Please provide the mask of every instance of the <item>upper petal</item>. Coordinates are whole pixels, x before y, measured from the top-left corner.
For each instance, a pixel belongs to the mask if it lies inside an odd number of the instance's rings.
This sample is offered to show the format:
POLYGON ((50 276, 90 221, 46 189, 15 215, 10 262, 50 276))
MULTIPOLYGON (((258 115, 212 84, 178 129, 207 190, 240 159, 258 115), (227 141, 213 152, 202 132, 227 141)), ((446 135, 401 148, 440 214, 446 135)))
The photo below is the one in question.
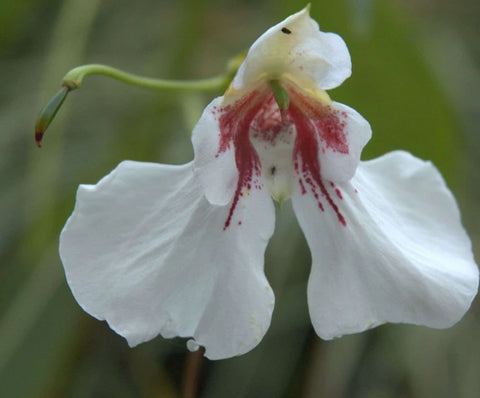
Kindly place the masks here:
POLYGON ((470 241, 461 224, 459 212, 455 200, 439 173, 431 163, 422 161, 405 152, 398 151, 368 162, 361 163, 351 183, 327 185, 327 193, 338 208, 336 212, 331 206, 323 212, 319 210, 315 198, 297 191, 293 197, 293 206, 312 252, 312 268, 308 289, 309 308, 313 324, 320 337, 330 339, 345 334, 359 332, 386 322, 405 322, 439 328, 449 327, 460 319, 469 307, 478 290, 478 270, 472 254, 470 241), (344 224, 340 221, 339 214, 344 218, 344 224))
POLYGON ((339 86, 351 73, 351 59, 347 48, 342 38, 334 33, 325 33, 320 31, 318 25, 309 15, 308 7, 290 16, 283 21, 269 29, 256 40, 249 50, 246 58, 240 67, 233 82, 233 87, 238 90, 245 88, 264 78, 271 79, 278 79, 285 77, 301 85, 315 84, 322 89, 329 89, 339 86))
POLYGON ((334 101, 331 106, 333 113, 332 117, 337 118, 342 127, 335 134, 335 129, 331 129, 318 127, 318 131, 320 136, 320 145, 319 158, 321 174, 324 179, 337 182, 342 182, 350 180, 354 175, 360 160, 362 150, 371 138, 372 132, 370 124, 358 112, 346 105, 334 101), (346 151, 342 151, 338 145, 339 141, 343 140, 345 145, 346 151), (342 135, 341 139, 336 135, 342 135))
POLYGON ((110 174, 95 185, 83 185, 79 187, 75 209, 61 234, 60 251, 68 282, 76 299, 87 312, 99 319, 105 319, 114 330, 126 338, 132 347, 159 334, 165 337, 192 336, 198 344, 206 347, 206 356, 212 359, 224 358, 246 353, 258 343, 268 328, 273 307, 274 297, 263 272, 264 251, 273 230, 274 220, 274 209, 270 198, 262 190, 251 190, 250 195, 242 197, 229 227, 223 230, 230 207, 211 206, 203 195, 201 189, 192 172, 192 165, 172 166, 127 161, 122 163, 110 174))
POLYGON ((203 188, 204 194, 210 203, 218 205, 225 205, 229 203, 235 191, 238 180, 238 173, 235 161, 235 153, 233 145, 228 142, 222 143, 220 130, 219 119, 223 97, 217 97, 206 107, 200 119, 194 128, 192 134, 192 142, 194 149, 195 156, 194 161, 194 170, 203 188))

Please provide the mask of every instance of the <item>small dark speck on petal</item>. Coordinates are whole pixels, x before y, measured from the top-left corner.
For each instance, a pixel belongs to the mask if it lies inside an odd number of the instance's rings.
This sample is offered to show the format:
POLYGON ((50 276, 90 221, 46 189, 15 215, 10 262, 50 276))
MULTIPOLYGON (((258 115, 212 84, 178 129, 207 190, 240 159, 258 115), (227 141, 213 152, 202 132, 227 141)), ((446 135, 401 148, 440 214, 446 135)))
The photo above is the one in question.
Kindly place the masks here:
POLYGON ((287 29, 289 28, 283 27, 281 30, 282 32, 286 34, 290 34, 292 33, 291 30, 287 29))

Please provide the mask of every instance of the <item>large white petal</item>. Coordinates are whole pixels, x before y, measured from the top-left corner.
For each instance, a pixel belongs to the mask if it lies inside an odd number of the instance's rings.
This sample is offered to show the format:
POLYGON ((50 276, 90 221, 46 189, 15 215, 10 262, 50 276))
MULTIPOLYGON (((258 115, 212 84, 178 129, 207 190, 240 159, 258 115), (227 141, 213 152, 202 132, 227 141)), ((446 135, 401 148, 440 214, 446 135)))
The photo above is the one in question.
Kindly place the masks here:
POLYGON ((318 25, 309 15, 308 7, 288 18, 269 29, 257 39, 251 47, 233 82, 233 88, 240 90, 250 86, 261 78, 274 79, 289 78, 301 86, 312 83, 325 90, 339 86, 343 81, 351 75, 351 59, 346 45, 341 37, 333 33, 320 32, 318 25))
POLYGON ((275 299, 263 272, 264 251, 274 227, 274 208, 270 197, 261 190, 251 190, 249 195, 240 199, 229 227, 223 230, 230 208, 210 205, 193 175, 192 165, 174 166, 126 161, 95 185, 83 185, 79 187, 75 209, 61 234, 60 251, 68 282, 76 299, 85 310, 100 320, 105 319, 115 331, 126 338, 131 347, 159 335, 167 338, 175 336, 194 337, 195 343, 206 347, 206 356, 212 359, 224 358, 242 354, 256 346, 268 328, 275 299))
POLYGON ((192 134, 192 142, 195 154, 194 165, 194 170, 199 179, 204 190, 204 193, 210 203, 218 205, 225 205, 229 203, 235 191, 238 180, 238 172, 235 161, 235 154, 233 146, 230 146, 221 151, 221 134, 219 124, 219 118, 222 106, 223 97, 217 97, 206 107, 200 119, 194 128, 192 134))
MULTIPOLYGON (((361 153, 364 147, 370 139, 372 134, 370 124, 358 112, 346 105, 334 101, 331 105, 335 113, 344 125, 341 132, 344 136, 345 142, 348 149, 347 153, 343 153, 334 145, 330 145, 329 132, 326 132, 326 138, 320 140, 320 146, 319 159, 322 178, 333 181, 340 182, 344 182, 350 180, 354 175, 360 160, 361 153)), ((319 136, 322 137, 322 131, 319 136)))
POLYGON ((431 163, 420 160, 405 152, 397 151, 374 160, 361 163, 353 181, 335 186, 325 184, 333 203, 337 205, 339 214, 330 205, 325 205, 325 212, 318 210, 317 201, 309 194, 302 195, 298 189, 293 196, 293 206, 312 253, 312 268, 308 288, 309 309, 314 327, 319 336, 326 339, 362 331, 387 322, 405 322, 437 328, 449 327, 459 320, 469 307, 478 289, 478 270, 472 254, 470 241, 461 224, 459 212, 454 198, 437 170, 431 163), (345 227, 340 220, 339 213, 344 217, 345 227))

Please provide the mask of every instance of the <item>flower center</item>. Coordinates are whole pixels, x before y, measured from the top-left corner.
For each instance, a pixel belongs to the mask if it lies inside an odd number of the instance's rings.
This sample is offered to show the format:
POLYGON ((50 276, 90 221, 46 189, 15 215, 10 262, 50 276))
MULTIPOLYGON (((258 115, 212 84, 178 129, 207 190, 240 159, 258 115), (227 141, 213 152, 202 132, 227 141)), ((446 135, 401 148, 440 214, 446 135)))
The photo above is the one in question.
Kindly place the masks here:
POLYGON ((305 94, 292 85, 286 85, 290 99, 288 103, 288 109, 280 109, 276 97, 268 85, 263 85, 220 110, 219 122, 220 130, 219 154, 233 146, 238 174, 238 181, 231 207, 223 229, 229 228, 236 207, 240 198, 249 194, 250 190, 265 187, 273 198, 280 203, 291 196, 296 179, 302 194, 313 193, 321 211, 325 211, 326 205, 335 212, 340 223, 346 225, 345 219, 334 200, 342 200, 341 194, 332 182, 326 184, 322 178, 319 158, 326 149, 348 155, 349 148, 345 131, 346 115, 334 110, 331 105, 328 95, 314 97, 309 94, 305 94), (333 199, 326 186, 332 185, 337 197, 333 199))

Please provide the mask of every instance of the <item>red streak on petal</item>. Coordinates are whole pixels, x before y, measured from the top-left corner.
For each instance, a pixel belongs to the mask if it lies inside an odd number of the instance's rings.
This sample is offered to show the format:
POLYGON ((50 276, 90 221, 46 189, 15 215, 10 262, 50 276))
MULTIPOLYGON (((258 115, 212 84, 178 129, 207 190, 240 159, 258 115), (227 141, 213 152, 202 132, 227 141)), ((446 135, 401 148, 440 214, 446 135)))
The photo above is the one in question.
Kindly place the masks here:
POLYGON ((320 209, 324 211, 320 196, 317 191, 318 187, 323 198, 325 198, 330 207, 335 213, 340 223, 346 227, 346 222, 344 217, 325 186, 321 176, 319 158, 319 140, 321 140, 316 129, 317 123, 308 117, 298 105, 294 102, 290 102, 289 115, 292 121, 296 125, 297 134, 294 146, 294 156, 295 160, 294 165, 297 173, 301 179, 303 178, 310 188, 317 202, 320 209))
POLYGON ((339 199, 343 199, 342 193, 341 193, 340 189, 336 187, 334 182, 330 181, 330 185, 333 189, 334 188, 336 194, 339 199))
POLYGON ((343 198, 341 191, 337 188, 336 187, 335 191, 338 197, 338 198, 342 200, 343 198))
POLYGON ((235 159, 238 172, 238 180, 232 203, 223 229, 226 230, 230 224, 235 210, 242 195, 247 194, 252 187, 258 188, 262 185, 257 182, 253 181, 254 176, 261 176, 261 166, 259 158, 250 140, 249 133, 253 120, 262 107, 265 95, 256 91, 254 91, 237 100, 233 105, 228 105, 220 110, 221 114, 219 118, 220 136, 220 141, 218 153, 221 153, 233 146, 235 153, 235 159))
POLYGON ((300 187, 302 196, 303 194, 304 196, 307 192, 303 183, 302 179, 300 177, 298 180, 300 187))
POLYGON ((229 149, 231 145, 236 132, 238 124, 240 123, 244 112, 248 109, 248 103, 251 96, 255 93, 253 91, 250 96, 245 96, 236 101, 234 104, 225 106, 224 108, 218 108, 213 110, 211 114, 215 115, 220 114, 219 118, 220 136, 219 146, 217 155, 229 149))

